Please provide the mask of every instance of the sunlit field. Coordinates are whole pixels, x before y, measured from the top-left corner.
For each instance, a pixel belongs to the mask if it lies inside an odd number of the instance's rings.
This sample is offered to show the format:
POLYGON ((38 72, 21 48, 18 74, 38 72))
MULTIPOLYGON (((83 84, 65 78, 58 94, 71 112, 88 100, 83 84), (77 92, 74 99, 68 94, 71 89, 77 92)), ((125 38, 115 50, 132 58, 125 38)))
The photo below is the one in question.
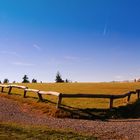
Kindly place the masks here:
MULTIPOLYGON (((30 84, 32 83, 26 84, 20 84, 18 85, 23 85, 33 89, 37 89, 45 91, 56 91, 62 93, 69 93, 71 94, 76 93, 80 93, 103 94, 123 94, 140 88, 140 83, 138 82, 134 83, 46 83, 30 84)), ((62 104, 68 106, 76 108, 82 108, 80 109, 89 108, 108 108, 109 106, 109 99, 101 99, 85 98, 79 99, 81 98, 73 98, 67 99, 69 98, 65 98, 62 100, 62 104)), ((122 105, 126 105, 127 103, 127 98, 123 98, 125 99, 118 99, 114 101, 114 106, 116 107, 122 105)), ((30 98, 36 102, 38 101, 38 96, 34 93, 27 92, 27 98, 30 98), (35 97, 37 98, 34 98, 35 97)), ((57 103, 57 97, 56 97, 49 95, 44 95, 43 97, 48 100, 52 102, 57 103)), ((17 89, 13 89, 12 92, 13 96, 15 94, 23 95, 23 90, 17 89)), ((137 98, 137 96, 136 95, 132 95, 131 100, 130 102, 134 102, 137 98)), ((52 103, 52 107, 56 105, 52 103)), ((46 104, 47 104, 47 102, 43 103, 46 104)))

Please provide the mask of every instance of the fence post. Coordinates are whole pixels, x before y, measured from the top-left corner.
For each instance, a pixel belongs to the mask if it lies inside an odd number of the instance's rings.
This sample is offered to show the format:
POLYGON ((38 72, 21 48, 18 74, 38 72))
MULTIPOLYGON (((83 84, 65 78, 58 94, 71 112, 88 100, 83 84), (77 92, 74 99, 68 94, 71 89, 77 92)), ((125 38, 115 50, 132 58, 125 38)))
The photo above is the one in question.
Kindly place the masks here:
POLYGON ((24 93, 23 97, 26 98, 26 93, 27 93, 26 89, 24 89, 24 93))
POLYGON ((110 109, 114 108, 113 107, 113 97, 111 97, 110 100, 110 109))
POLYGON ((1 92, 3 92, 4 91, 4 87, 2 87, 1 92))
POLYGON ((130 91, 127 99, 128 103, 130 101, 131 93, 130 91))
POLYGON ((12 87, 10 85, 8 93, 10 96, 12 88, 12 87))
POLYGON ((40 95, 38 91, 37 95, 38 93, 39 101, 43 101, 43 100, 41 93, 40 95))
POLYGON ((60 93, 59 97, 58 95, 58 100, 56 108, 59 108, 61 104, 62 98, 62 94, 60 93))
POLYGON ((136 91, 138 100, 140 97, 140 89, 139 89, 137 90, 136 91))

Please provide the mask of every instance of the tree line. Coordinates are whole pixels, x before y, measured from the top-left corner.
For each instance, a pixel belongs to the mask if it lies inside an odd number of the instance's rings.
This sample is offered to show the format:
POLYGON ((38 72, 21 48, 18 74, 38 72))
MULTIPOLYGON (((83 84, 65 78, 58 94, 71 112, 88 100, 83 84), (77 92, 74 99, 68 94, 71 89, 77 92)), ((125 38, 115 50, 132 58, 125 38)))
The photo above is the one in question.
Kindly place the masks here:
MULTIPOLYGON (((57 72, 55 80, 56 83, 68 83, 71 81, 67 79, 63 80, 61 75, 60 72, 57 72)), ((23 79, 22 82, 22 83, 34 83, 38 83, 37 79, 33 78, 31 81, 31 82, 29 80, 28 76, 26 75, 24 75, 22 79, 23 79)), ((9 79, 6 78, 2 81, 4 82, 0 81, 0 83, 4 83, 4 84, 9 83, 9 79)), ((13 81, 13 83, 16 83, 16 81, 13 81)), ((41 83, 42 83, 42 82, 41 81, 41 83)))

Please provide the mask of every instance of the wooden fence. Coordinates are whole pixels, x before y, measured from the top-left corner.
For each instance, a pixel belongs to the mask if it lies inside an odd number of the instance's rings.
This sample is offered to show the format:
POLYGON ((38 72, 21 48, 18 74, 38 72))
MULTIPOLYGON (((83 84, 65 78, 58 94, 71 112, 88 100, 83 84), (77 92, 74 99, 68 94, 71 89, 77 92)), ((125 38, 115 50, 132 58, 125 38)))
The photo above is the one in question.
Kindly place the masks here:
POLYGON ((61 105, 62 99, 65 98, 106 98, 110 100, 110 106, 109 106, 111 110, 113 107, 113 103, 115 99, 119 99, 127 97, 127 101, 129 102, 132 94, 137 94, 137 98, 139 99, 140 95, 140 89, 138 89, 135 91, 131 91, 127 93, 123 94, 112 94, 114 95, 106 94, 68 94, 60 93, 52 91, 42 91, 34 89, 29 89, 29 88, 25 86, 13 85, 2 85, 1 83, 0 88, 1 86, 1 92, 4 92, 4 88, 9 88, 8 94, 10 95, 13 88, 16 88, 24 90, 23 98, 24 97, 25 99, 27 92, 32 92, 38 95, 39 100, 42 101, 43 101, 43 99, 42 95, 53 95, 58 97, 57 106, 55 107, 59 108, 61 105))

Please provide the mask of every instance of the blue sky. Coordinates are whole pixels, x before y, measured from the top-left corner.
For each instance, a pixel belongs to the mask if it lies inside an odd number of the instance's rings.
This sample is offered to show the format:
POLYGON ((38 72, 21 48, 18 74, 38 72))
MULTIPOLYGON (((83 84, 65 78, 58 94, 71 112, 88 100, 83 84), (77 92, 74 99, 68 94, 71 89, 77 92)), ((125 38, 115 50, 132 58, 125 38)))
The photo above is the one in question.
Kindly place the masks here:
POLYGON ((2 82, 4 78, 8 78, 11 82, 15 80, 17 81, 21 81, 24 74, 28 75, 30 79, 35 78, 39 81, 50 82, 54 81, 57 71, 60 71, 63 79, 67 78, 73 81, 88 82, 94 82, 132 79, 136 78, 140 78, 140 33, 140 0, 132 0, 0 0, 0 58, 1 62, 0 79, 2 82))

